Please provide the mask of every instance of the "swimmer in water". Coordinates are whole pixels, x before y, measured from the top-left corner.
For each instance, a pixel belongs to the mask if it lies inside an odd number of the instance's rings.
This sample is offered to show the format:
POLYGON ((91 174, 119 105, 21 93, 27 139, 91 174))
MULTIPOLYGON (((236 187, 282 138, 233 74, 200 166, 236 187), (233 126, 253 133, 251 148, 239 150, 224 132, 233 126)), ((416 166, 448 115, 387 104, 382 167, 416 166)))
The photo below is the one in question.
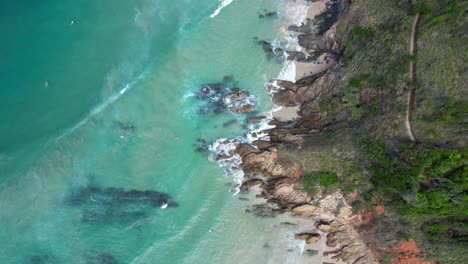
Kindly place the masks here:
POLYGON ((70 23, 70 25, 73 25, 74 24, 74 20, 71 20, 70 23))
POLYGON ((45 80, 44 87, 48 87, 49 84, 47 80, 46 82, 45 80))

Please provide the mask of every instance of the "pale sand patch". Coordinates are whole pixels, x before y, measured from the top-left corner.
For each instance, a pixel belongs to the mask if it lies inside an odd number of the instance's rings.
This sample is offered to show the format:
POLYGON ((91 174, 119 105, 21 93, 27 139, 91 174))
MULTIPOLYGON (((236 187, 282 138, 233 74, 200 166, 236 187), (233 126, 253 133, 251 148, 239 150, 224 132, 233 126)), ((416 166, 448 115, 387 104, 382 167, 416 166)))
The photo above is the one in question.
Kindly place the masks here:
POLYGON ((318 73, 322 72, 326 70, 335 64, 337 62, 332 58, 330 58, 330 55, 324 54, 322 54, 318 59, 318 63, 295 62, 296 78, 296 80, 318 73), (328 56, 327 60, 324 58, 328 56))
POLYGON ((325 11, 327 2, 329 2, 329 0, 325 0, 321 1, 318 1, 311 4, 307 11, 306 18, 304 22, 305 24, 307 21, 307 19, 311 19, 312 20, 318 15, 325 11))
POLYGON ((299 117, 298 112, 300 108, 300 106, 295 106, 291 107, 283 107, 277 110, 272 112, 273 117, 280 121, 284 122, 291 121, 299 117))

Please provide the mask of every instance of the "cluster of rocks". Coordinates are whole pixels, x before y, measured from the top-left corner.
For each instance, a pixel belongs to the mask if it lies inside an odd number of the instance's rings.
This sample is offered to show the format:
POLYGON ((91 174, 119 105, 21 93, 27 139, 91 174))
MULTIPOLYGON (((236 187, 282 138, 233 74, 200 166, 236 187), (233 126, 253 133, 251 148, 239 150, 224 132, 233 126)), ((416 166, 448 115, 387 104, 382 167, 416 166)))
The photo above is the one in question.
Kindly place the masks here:
POLYGON ((349 5, 346 1, 338 0, 326 1, 326 10, 319 15, 305 24, 295 25, 290 25, 287 29, 291 35, 297 37, 299 46, 303 48, 301 51, 295 50, 285 50, 275 43, 264 40, 257 41, 270 59, 274 59, 280 62, 286 60, 311 63, 319 63, 319 57, 325 53, 326 61, 337 60, 344 48, 341 44, 340 40, 336 32, 337 21, 349 5))
POLYGON ((227 81, 222 81, 224 82, 207 84, 202 85, 197 93, 197 97, 206 103, 201 107, 201 111, 205 113, 219 113, 227 109, 233 113, 239 114, 252 112, 255 108, 255 101, 252 95, 249 94, 249 92, 241 90, 237 88, 227 81))
POLYGON ((319 201, 315 201, 317 205, 305 204, 297 206, 292 209, 292 213, 297 216, 315 219, 314 227, 316 228, 316 232, 305 232, 296 234, 297 239, 305 240, 308 243, 314 243, 321 239, 321 233, 327 238, 325 243, 328 248, 322 255, 329 257, 333 260, 348 263, 360 264, 375 263, 379 263, 371 250, 367 248, 360 236, 349 222, 351 218, 351 210, 344 200, 340 192, 327 196, 322 202, 326 200, 335 200, 327 206, 319 203, 319 201))
MULTIPOLYGON (((227 153, 220 153, 216 159, 226 160, 230 159, 234 156, 239 156, 241 160, 240 166, 244 173, 245 179, 241 186, 241 190, 246 191, 254 187, 259 187, 263 190, 260 196, 266 199, 266 203, 254 206, 249 210, 259 216, 264 217, 272 217, 279 213, 283 213, 297 205, 310 202, 311 198, 305 191, 301 190, 302 168, 299 162, 283 156, 279 156, 277 149, 272 145, 266 141, 259 144, 266 144, 260 149, 249 144, 238 142, 235 149, 227 153)), ((226 142, 226 144, 232 144, 232 142, 226 142)))

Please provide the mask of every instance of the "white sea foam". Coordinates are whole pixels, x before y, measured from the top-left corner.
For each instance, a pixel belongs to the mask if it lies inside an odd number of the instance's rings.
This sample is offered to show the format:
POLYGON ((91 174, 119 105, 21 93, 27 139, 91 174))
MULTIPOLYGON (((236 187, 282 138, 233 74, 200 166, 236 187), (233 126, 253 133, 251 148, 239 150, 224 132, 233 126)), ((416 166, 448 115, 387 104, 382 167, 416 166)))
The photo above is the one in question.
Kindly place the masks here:
POLYGON ((271 119, 273 119, 272 111, 265 113, 267 117, 263 119, 258 123, 249 125, 249 130, 246 135, 246 141, 250 144, 255 141, 258 140, 268 141, 270 140, 269 133, 266 131, 273 128, 276 126, 268 124, 273 120, 271 119))
POLYGON ((306 1, 302 0, 296 0, 294 1, 284 1, 283 10, 286 27, 290 25, 296 25, 300 26, 304 21, 307 15, 308 8, 311 4, 306 1))
POLYGON ((281 80, 285 80, 293 82, 297 81, 296 80, 296 66, 294 61, 285 61, 279 74, 277 79, 281 80))
POLYGON ((238 145, 245 142, 245 139, 241 137, 235 137, 237 138, 227 139, 221 138, 212 143, 209 147, 209 151, 212 153, 210 159, 214 161, 221 167, 222 167, 226 176, 233 185, 234 196, 240 192, 240 187, 244 178, 244 173, 241 167, 242 161, 242 157, 234 152, 238 145))
POLYGON ((221 0, 217 8, 210 16, 210 18, 213 18, 218 15, 223 8, 227 6, 233 2, 233 0, 221 0))

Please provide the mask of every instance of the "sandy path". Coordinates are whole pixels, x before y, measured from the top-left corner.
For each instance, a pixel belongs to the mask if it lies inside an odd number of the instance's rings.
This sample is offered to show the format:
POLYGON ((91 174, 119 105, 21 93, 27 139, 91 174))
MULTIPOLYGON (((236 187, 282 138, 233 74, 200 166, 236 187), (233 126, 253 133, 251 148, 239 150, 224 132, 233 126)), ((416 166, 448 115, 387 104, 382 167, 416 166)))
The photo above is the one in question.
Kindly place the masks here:
MULTIPOLYGON (((413 142, 416 141, 413 132, 411 124, 412 108, 414 103, 416 83, 415 76, 415 64, 414 60, 410 60, 410 68, 409 70, 411 83, 412 87, 407 97, 407 102, 406 119, 405 123, 408 136, 413 142)), ((421 14, 417 13, 414 19, 412 29, 410 44, 410 55, 413 56, 416 51, 416 37, 417 27, 419 20, 421 14)))

